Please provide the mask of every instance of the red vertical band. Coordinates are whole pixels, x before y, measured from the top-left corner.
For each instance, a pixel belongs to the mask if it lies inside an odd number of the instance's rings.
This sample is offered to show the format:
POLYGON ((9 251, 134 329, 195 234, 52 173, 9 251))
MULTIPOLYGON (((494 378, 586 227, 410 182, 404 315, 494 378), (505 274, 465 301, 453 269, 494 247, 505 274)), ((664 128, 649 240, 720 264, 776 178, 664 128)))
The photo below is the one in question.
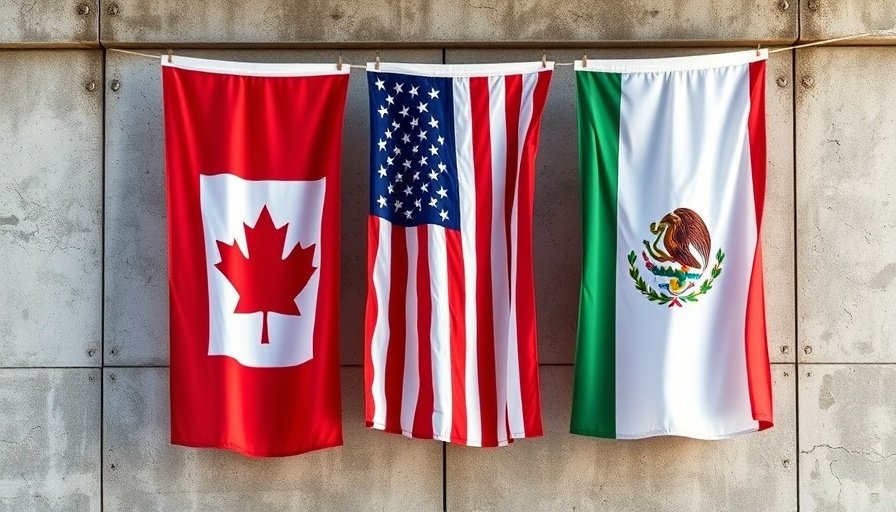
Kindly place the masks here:
POLYGON ((373 377, 373 368, 371 351, 373 334, 377 319, 378 304, 374 287, 373 273, 379 244, 379 217, 371 214, 368 218, 368 266, 367 270, 368 282, 367 299, 365 319, 365 358, 364 363, 365 385, 365 421, 367 426, 371 426, 374 415, 374 402, 372 393, 373 377))
POLYGON ((545 71, 539 73, 533 96, 532 115, 523 145, 519 168, 519 183, 517 195, 518 212, 517 271, 517 296, 511 299, 516 301, 519 373, 525 430, 525 437, 543 436, 540 400, 538 366, 535 304, 533 269, 533 211, 535 180, 535 160, 540 130, 541 117, 547 98, 552 72, 545 71))
POLYGON ((516 256, 511 252, 512 246, 511 234, 512 224, 512 213, 517 187, 519 160, 519 148, 520 114, 522 102, 522 75, 510 75, 505 77, 505 108, 506 154, 505 211, 505 234, 507 254, 508 283, 512 283, 513 277, 510 273, 512 268, 512 259, 516 256))
POLYGON ((475 295, 477 316, 476 328, 477 338, 477 364, 479 388, 479 402, 482 439, 482 446, 497 446, 497 400, 495 358, 494 313, 491 270, 492 219, 493 195, 489 92, 489 78, 470 78, 470 92, 472 115, 472 144, 476 195, 475 199, 476 231, 475 237, 476 269, 475 281, 476 285, 475 295))
POLYGON ((392 231, 391 244, 392 250, 389 307, 389 322, 390 330, 384 374, 385 380, 386 412, 385 431, 395 433, 402 433, 401 420, 406 343, 406 302, 408 275, 408 256, 405 227, 393 226, 392 231))
POLYGON ((759 430, 765 430, 773 425, 773 412, 770 367, 768 354, 764 303, 763 270, 761 245, 761 225, 763 212, 766 182, 766 164, 765 88, 766 74, 766 60, 750 64, 750 109, 748 123, 753 190, 757 230, 756 248, 748 291, 745 325, 745 347, 748 384, 753 418, 759 422, 759 430))
POLYGON ((432 302, 429 263, 428 238, 428 226, 421 225, 416 228, 417 232, 418 246, 417 275, 417 294, 418 363, 419 389, 412 430, 412 436, 422 438, 433 438, 433 421, 434 393, 432 375, 432 353, 431 346, 432 302))
POLYGON ((451 438, 452 442, 466 444, 467 434, 467 422, 465 384, 466 345, 465 324, 465 310, 464 265, 461 232, 446 228, 448 294, 449 300, 450 360, 452 389, 452 423, 451 438))

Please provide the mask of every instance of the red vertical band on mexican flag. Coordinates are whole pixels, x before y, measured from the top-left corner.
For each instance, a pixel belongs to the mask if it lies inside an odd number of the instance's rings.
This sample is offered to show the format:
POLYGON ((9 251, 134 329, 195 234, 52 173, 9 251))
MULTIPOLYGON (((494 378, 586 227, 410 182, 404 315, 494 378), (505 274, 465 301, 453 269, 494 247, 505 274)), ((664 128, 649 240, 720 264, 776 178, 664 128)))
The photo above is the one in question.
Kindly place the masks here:
POLYGON ((769 428, 773 425, 773 413, 771 379, 767 344, 764 299, 761 229, 766 183, 766 146, 765 101, 766 60, 750 64, 750 108, 748 126, 755 211, 757 226, 756 250, 749 284, 746 313, 745 332, 747 375, 753 418, 758 421, 760 431, 769 428))
MULTIPOLYGON (((377 318, 378 305, 376 295, 373 291, 375 286, 374 281, 374 267, 379 245, 379 216, 368 216, 368 266, 367 270, 368 282, 368 289, 365 322, 365 330, 366 336, 365 351, 370 352, 372 344, 374 330, 377 318)), ((368 353, 365 359, 364 369, 365 377, 365 416, 368 426, 372 423, 375 411, 373 396, 373 367, 372 356, 368 353)))
POLYGON ((427 226, 421 225, 416 227, 418 244, 417 281, 417 297, 418 303, 417 322, 419 388, 413 423, 412 437, 433 438, 433 420, 434 393, 432 375, 432 338, 431 334, 432 320, 432 300, 429 265, 428 231, 427 226))
POLYGON ((464 265, 461 232, 446 228, 448 293, 449 301, 450 360, 452 391, 452 418, 451 441, 466 445, 467 434, 466 392, 465 382, 466 368, 466 356, 465 309, 466 293, 464 285, 464 265))

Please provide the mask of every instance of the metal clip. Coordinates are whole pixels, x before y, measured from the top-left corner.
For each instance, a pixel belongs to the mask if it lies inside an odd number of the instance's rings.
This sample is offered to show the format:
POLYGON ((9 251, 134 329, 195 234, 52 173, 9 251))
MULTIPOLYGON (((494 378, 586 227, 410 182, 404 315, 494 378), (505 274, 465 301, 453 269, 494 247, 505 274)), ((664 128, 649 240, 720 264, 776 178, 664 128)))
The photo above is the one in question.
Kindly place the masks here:
POLYGON ((582 67, 585 68, 587 67, 587 55, 585 54, 583 54, 582 61, 582 67))
POLYGON ((379 70, 380 68, 380 64, 381 62, 379 52, 376 52, 375 63, 375 70, 379 70))
POLYGON ((341 53, 338 56, 336 68, 339 71, 341 71, 343 66, 343 57, 341 53))
POLYGON ((173 61, 173 50, 169 48, 168 53, 168 60, 167 58, 168 63, 172 63, 173 61))
POLYGON ((541 61, 543 68, 546 68, 546 54, 544 50, 542 52, 541 61))
POLYGON ((758 57, 761 56, 761 44, 757 44, 756 56, 758 57))

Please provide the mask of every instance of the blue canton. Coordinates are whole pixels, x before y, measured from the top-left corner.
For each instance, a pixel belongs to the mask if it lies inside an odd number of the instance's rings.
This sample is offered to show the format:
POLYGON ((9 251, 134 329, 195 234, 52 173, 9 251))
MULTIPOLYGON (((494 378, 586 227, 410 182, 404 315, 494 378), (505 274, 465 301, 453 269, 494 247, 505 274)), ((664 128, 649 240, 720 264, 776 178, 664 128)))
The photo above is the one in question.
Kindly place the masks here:
POLYGON ((370 71, 368 75, 371 121, 371 139, 370 212, 398 226, 411 227, 423 224, 433 224, 456 230, 460 227, 459 193, 454 134, 452 78, 426 77, 370 71))

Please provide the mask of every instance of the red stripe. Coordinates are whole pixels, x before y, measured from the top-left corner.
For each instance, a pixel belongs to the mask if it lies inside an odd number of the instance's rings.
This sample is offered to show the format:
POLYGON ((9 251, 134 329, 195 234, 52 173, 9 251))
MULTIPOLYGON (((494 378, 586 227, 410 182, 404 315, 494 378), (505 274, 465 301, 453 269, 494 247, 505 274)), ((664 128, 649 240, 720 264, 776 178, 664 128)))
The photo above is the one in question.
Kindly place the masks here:
POLYGON ((750 64, 750 109, 748 125, 755 211, 757 226, 757 240, 747 299, 745 330, 745 345, 748 384, 753 418, 758 421, 760 431, 769 428, 773 425, 773 412, 770 367, 767 346, 764 300, 763 271, 761 244, 761 225, 764 203, 766 183, 766 146, 765 99, 766 60, 750 64))
POLYGON ((448 283, 450 345, 452 393, 452 423, 451 440, 458 443, 465 444, 467 433, 467 419, 465 397, 465 368, 466 354, 464 266, 461 235, 458 230, 445 229, 448 261, 447 277, 448 283))
POLYGON ((391 245, 392 249, 389 306, 389 320, 390 332, 386 356, 385 374, 386 432, 401 433, 401 407, 403 395, 403 388, 406 335, 406 301, 408 274, 408 260, 405 228, 393 225, 392 230, 391 245))
POLYGON ((525 437, 543 436, 539 387, 534 285, 533 272, 533 234, 534 166, 540 130, 541 116, 546 100, 552 72, 546 71, 538 73, 538 79, 533 95, 532 115, 526 136, 520 161, 518 198, 517 284, 516 311, 520 381, 525 437))
POLYGON ((365 378, 365 420, 368 427, 372 426, 374 414, 374 403, 372 391, 373 379, 373 369, 371 348, 374 329, 377 319, 377 312, 378 306, 373 278, 373 273, 379 241, 379 217, 371 214, 368 218, 368 265, 367 269, 368 283, 365 328, 365 364, 364 368, 365 378))
POLYGON ((433 438, 433 420, 434 394, 432 377, 431 336, 431 325, 432 303, 428 248, 428 229, 426 225, 419 225, 417 229, 418 249, 417 272, 417 289, 418 357, 419 391, 414 418, 412 433, 413 437, 428 438, 433 438))
POLYGON ((508 283, 514 278, 510 274, 512 266, 511 239, 512 212, 518 174, 519 132, 520 115, 522 100, 522 75, 511 75, 505 77, 506 149, 507 153, 506 162, 505 218, 505 233, 507 252, 508 283))
POLYGON ((482 437, 482 446, 497 446, 497 403, 493 295, 491 272, 492 214, 493 201, 492 180, 492 164, 488 78, 470 78, 470 89, 473 157, 476 195, 476 240, 475 244, 476 262, 476 302, 477 364, 479 388, 479 401, 482 437))

